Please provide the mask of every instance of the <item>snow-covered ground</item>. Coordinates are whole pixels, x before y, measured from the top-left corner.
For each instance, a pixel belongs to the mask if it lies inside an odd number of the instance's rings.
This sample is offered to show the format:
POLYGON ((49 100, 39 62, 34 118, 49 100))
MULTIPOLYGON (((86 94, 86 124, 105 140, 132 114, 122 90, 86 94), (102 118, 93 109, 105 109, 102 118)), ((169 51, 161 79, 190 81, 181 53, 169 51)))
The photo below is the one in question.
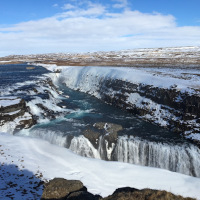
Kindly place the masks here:
POLYGON ((158 66, 168 66, 173 68, 174 66, 185 67, 199 67, 199 63, 200 47, 194 46, 189 47, 155 48, 134 49, 128 50, 101 52, 76 53, 53 53, 47 54, 25 55, 11 55, 0 59, 21 62, 29 62, 50 63, 48 64, 54 63, 60 65, 71 65, 75 66, 76 64, 82 66, 91 66, 95 64, 102 66, 124 66, 122 65, 131 66, 149 66, 153 67, 158 66))
POLYGON ((96 75, 96 80, 91 81, 87 80, 84 84, 85 91, 93 88, 100 78, 109 79, 108 78, 121 80, 136 84, 142 83, 145 85, 151 85, 157 87, 169 89, 174 86, 176 90, 185 92, 186 91, 190 93, 199 88, 200 82, 199 70, 193 69, 180 69, 161 68, 163 69, 155 68, 143 68, 121 67, 83 67, 65 66, 61 66, 42 64, 38 64, 44 67, 51 71, 62 70, 63 76, 68 74, 72 75, 66 78, 72 85, 77 85, 80 80, 76 77, 82 78, 83 75, 86 80, 86 77, 91 78, 88 76, 96 75))
POLYGON ((70 150, 50 144, 48 142, 37 139, 15 136, 1 132, 0 149, 1 158, 0 159, 1 164, 0 179, 0 198, 6 200, 5 195, 13 195, 14 199, 34 199, 37 194, 41 195, 42 191, 41 187, 33 192, 32 186, 34 181, 36 186, 38 183, 36 176, 41 179, 46 180, 56 177, 61 177, 74 180, 81 180, 88 189, 88 191, 94 194, 99 194, 104 197, 112 193, 116 188, 128 186, 140 189, 144 188, 148 188, 164 190, 187 197, 192 197, 200 199, 200 179, 160 169, 139 166, 125 163, 115 162, 108 162, 96 159, 87 158, 81 157, 71 152, 70 150), (7 187, 9 183, 12 187, 7 187))

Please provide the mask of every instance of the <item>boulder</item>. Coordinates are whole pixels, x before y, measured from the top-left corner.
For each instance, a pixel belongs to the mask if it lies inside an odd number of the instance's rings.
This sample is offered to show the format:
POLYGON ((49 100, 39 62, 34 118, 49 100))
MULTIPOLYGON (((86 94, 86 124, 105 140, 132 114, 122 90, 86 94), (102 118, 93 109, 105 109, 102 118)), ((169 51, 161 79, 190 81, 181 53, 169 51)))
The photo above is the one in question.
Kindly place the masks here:
POLYGON ((69 200, 98 200, 102 199, 102 197, 98 195, 94 195, 86 191, 77 191, 79 192, 74 192, 69 195, 66 199, 69 200))
POLYGON ((114 147, 117 142, 118 136, 118 132, 122 130, 123 130, 122 126, 118 124, 103 122, 96 122, 92 127, 88 127, 83 133, 84 137, 85 137, 90 141, 94 148, 98 149, 101 147, 100 153, 101 155, 101 159, 106 160, 111 160, 113 149, 114 151, 114 147))
POLYGON ((94 131, 90 129, 86 129, 83 133, 84 137, 86 137, 93 145, 96 149, 98 148, 99 144, 99 138, 101 135, 102 134, 96 131, 94 131))
POLYGON ((178 196, 166 191, 155 190, 147 189, 139 190, 134 188, 126 187, 125 188, 121 188, 116 190, 113 194, 105 198, 102 199, 105 200, 196 200, 192 198, 185 198, 181 196, 178 195, 178 196))
POLYGON ((54 178, 54 179, 48 182, 45 186, 41 200, 45 200, 49 199, 54 200, 87 200, 196 200, 192 198, 185 198, 179 195, 175 195, 169 192, 165 191, 146 189, 139 190, 134 188, 128 187, 120 188, 115 190, 115 192, 111 195, 107 197, 103 198, 102 197, 98 195, 94 195, 88 192, 86 186, 85 188, 83 184, 81 181, 73 180, 68 180, 61 178, 54 178))
POLYGON ((67 196, 72 193, 74 192, 81 191, 87 191, 87 190, 84 186, 82 182, 77 180, 67 180, 63 178, 54 178, 54 179, 49 181, 49 182, 45 184, 45 187, 42 196, 41 200, 53 199, 57 199, 62 200, 67 199, 67 196))

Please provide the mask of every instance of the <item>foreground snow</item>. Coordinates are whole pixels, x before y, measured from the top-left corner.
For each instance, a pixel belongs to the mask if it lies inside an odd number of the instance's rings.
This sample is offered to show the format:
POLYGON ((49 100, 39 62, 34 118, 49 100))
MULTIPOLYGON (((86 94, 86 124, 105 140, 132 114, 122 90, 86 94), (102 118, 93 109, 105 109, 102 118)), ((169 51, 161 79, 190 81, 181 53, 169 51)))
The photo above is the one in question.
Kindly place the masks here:
MULTIPOLYGON (((31 174, 43 173, 39 178, 46 179, 51 179, 55 177, 62 177, 68 179, 76 179, 81 180, 91 193, 102 195, 104 197, 112 193, 116 188, 128 186, 138 188, 138 189, 147 188, 165 190, 187 197, 194 197, 200 199, 200 194, 199 190, 200 186, 200 179, 160 169, 139 166, 117 162, 109 162, 81 157, 64 148, 49 144, 50 143, 37 139, 13 136, 5 133, 1 133, 0 148, 1 154, 3 151, 0 162, 1 162, 2 166, 8 165, 6 166, 17 165, 19 169, 25 170, 31 174)), ((5 189, 7 183, 6 179, 0 179, 0 187, 5 189)), ((15 190, 15 199, 20 196, 15 190)), ((20 186, 19 182, 23 180, 16 180, 16 184, 20 186)), ((24 183, 24 188, 28 187, 28 183, 24 183)), ((8 187, 7 191, 13 192, 12 189, 8 187)), ((42 190, 37 190, 40 195, 42 190)), ((0 195, 1 196, 3 191, 1 190, 0 195)), ((25 199, 28 196, 24 195, 25 199)), ((4 174, 1 171, 0 174, 4 174)))

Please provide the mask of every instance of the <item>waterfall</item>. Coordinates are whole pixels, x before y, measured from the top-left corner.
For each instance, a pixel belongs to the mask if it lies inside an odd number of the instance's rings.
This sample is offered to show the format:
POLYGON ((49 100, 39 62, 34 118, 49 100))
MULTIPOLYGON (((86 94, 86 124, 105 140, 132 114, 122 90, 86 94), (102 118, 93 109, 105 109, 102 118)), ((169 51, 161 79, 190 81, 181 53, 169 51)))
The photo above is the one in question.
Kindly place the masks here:
POLYGON ((17 135, 33 137, 38 138, 42 138, 42 139, 47 141, 51 143, 52 144, 54 144, 62 147, 66 147, 67 145, 67 137, 62 134, 64 133, 57 131, 47 130, 38 128, 37 129, 27 130, 25 129, 21 131, 18 133, 17 134, 17 135))
POLYGON ((115 149, 113 153, 113 160, 135 164, 145 166, 155 167, 165 169, 176 172, 196 177, 200 177, 200 150, 195 146, 191 144, 174 145, 165 143, 160 143, 152 142, 144 140, 141 140, 137 138, 131 139, 126 138, 128 137, 121 137, 118 141, 115 149))
POLYGON ((88 139, 83 136, 78 136, 80 137, 74 137, 71 142, 69 149, 73 151, 75 153, 82 156, 87 157, 101 159, 99 152, 95 149, 88 139))
POLYGON ((200 149, 192 144, 186 144, 176 145, 158 142, 154 142, 131 137, 129 138, 126 136, 119 137, 116 144, 113 143, 111 148, 109 148, 106 139, 100 135, 99 141, 99 145, 96 149, 93 145, 89 140, 82 135, 78 136, 71 136, 69 137, 58 131, 43 130, 39 128, 39 129, 28 131, 22 131, 20 135, 23 135, 41 138, 50 142, 50 143, 58 145, 63 147, 67 147, 76 154, 86 157, 101 159, 106 160, 124 162, 139 165, 160 168, 196 177, 200 177, 200 149))

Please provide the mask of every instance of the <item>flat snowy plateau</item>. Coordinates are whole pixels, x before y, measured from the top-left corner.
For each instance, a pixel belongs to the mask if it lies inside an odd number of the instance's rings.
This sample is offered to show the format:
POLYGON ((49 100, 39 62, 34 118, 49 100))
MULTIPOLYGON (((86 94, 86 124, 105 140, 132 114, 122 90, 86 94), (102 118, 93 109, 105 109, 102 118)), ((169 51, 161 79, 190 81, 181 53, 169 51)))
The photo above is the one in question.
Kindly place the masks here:
MULTIPOLYGON (((36 191, 32 191, 33 184, 31 180, 37 177, 43 180, 48 180, 57 177, 61 177, 72 180, 81 180, 88 189, 88 191, 94 194, 99 194, 104 197, 113 193, 116 188, 128 186, 140 189, 145 188, 164 190, 187 197, 192 197, 200 199, 200 179, 160 169, 139 166, 125 163, 115 162, 108 162, 96 159, 86 158, 77 155, 71 152, 70 150, 50 144, 48 142, 37 139, 15 136, 5 133, 1 133, 0 148, 1 157, 0 198, 9 199, 5 197, 11 195, 15 199, 34 199, 36 195, 42 195, 42 187, 36 191), (13 170, 14 164, 17 169, 13 170), (11 186, 7 188, 8 182, 11 186), (4 180, 4 176, 8 176, 8 177, 4 180), (23 171, 25 175, 21 175, 23 171)), ((36 183, 39 180, 35 180, 36 183)))

